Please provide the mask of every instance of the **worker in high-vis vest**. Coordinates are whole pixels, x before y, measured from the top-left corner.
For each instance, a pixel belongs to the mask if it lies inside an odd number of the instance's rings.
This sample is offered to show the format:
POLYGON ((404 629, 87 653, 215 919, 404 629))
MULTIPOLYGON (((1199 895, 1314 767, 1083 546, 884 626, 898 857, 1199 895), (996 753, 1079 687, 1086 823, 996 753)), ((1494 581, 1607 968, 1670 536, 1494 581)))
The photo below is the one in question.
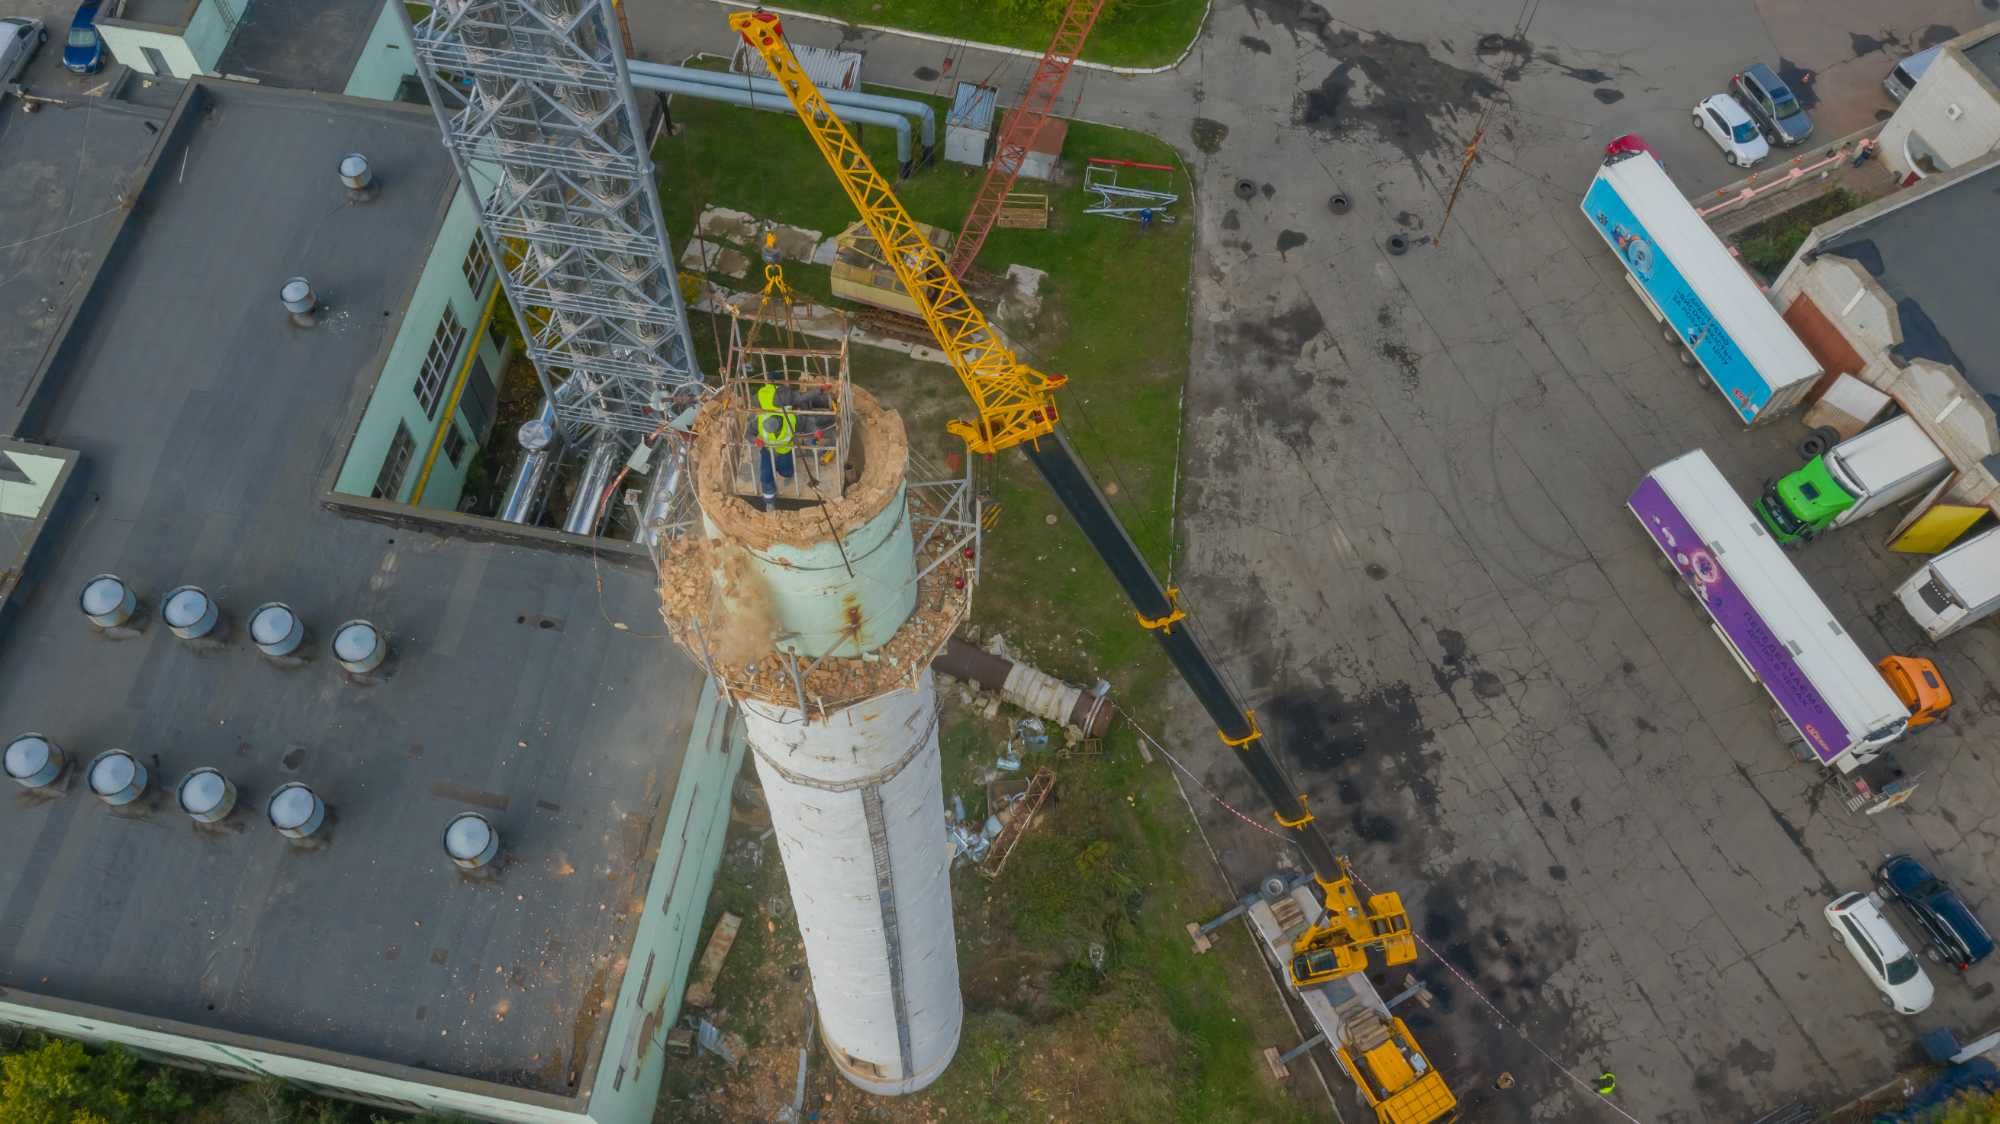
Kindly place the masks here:
POLYGON ((758 464, 760 488, 765 511, 774 510, 777 496, 777 475, 791 480, 794 473, 793 448, 797 425, 795 415, 779 405, 779 388, 766 384, 757 391, 758 412, 756 418, 754 439, 758 447, 758 464))

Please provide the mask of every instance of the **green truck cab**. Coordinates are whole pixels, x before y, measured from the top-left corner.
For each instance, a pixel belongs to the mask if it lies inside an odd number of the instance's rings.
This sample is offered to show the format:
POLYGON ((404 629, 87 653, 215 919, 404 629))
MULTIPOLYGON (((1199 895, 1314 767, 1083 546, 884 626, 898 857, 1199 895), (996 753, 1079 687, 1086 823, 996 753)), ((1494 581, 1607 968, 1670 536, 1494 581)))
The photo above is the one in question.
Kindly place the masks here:
POLYGON ((1825 455, 1815 457, 1802 467, 1768 484, 1754 506, 1760 520, 1779 544, 1791 545, 1811 538, 1829 526, 1842 513, 1853 507, 1858 500, 1844 488, 1827 466, 1825 455))

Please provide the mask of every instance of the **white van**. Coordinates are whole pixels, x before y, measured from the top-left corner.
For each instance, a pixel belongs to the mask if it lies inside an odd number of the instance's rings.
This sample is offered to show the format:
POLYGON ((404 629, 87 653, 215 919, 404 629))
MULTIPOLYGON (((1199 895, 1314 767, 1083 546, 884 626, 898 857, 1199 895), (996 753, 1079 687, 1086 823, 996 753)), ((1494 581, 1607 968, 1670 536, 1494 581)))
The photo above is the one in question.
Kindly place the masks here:
POLYGON ((1883 86, 1893 100, 1900 102, 1906 98, 1917 82, 1942 50, 1943 44, 1939 44, 1916 53, 1900 61, 1883 80, 1883 86))
POLYGON ((1934 556, 1898 588, 1898 596, 1908 613, 1935 640, 1984 618, 2000 606, 2000 528, 1993 528, 1967 539, 1934 556))

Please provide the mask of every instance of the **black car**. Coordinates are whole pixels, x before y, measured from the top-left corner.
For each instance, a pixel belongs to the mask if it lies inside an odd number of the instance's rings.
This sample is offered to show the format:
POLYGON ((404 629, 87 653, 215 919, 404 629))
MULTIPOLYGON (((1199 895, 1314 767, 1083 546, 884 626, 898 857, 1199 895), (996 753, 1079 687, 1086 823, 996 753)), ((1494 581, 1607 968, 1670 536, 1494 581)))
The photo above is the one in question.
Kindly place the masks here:
POLYGON ((1729 92, 1737 97, 1771 143, 1783 146, 1795 146, 1804 142, 1812 133, 1812 122, 1786 83, 1765 64, 1755 63, 1730 79, 1729 92))
POLYGON ((1875 877, 1884 897, 1898 904, 1921 932, 1933 959, 1948 963, 1963 971, 1993 953, 1994 939, 1955 891, 1909 855, 1892 855, 1879 866, 1875 877))

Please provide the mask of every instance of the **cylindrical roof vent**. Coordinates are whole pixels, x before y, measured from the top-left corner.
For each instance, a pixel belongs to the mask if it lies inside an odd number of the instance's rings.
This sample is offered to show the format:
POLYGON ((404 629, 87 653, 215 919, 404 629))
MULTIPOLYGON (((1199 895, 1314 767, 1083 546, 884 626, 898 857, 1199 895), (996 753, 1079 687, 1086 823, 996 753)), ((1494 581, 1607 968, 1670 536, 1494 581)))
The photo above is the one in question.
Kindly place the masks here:
POLYGON ((92 624, 100 628, 112 628, 125 625, 136 612, 138 600, 136 594, 116 575, 105 573, 90 579, 83 588, 80 597, 80 607, 92 624))
POLYGON ((238 789, 219 771, 211 767, 199 767, 182 778, 177 787, 177 802, 181 810, 198 823, 215 823, 227 818, 237 801, 238 789))
POLYGON ((4 765, 7 775, 23 788, 38 789, 54 784, 65 768, 67 760, 61 749, 41 734, 27 733, 17 737, 8 744, 4 752, 4 765))
POLYGON ((289 606, 281 602, 267 602, 253 611, 248 622, 248 628, 252 639, 262 653, 271 657, 283 657, 291 654, 301 645, 304 635, 303 623, 289 606))
POLYGON ((367 674, 380 666, 387 654, 386 640, 378 628, 368 621, 356 619, 342 624, 335 632, 332 642, 333 654, 344 669, 355 674, 367 674))
POLYGON ((309 838, 323 826, 326 814, 325 804, 307 785, 297 782, 288 782, 273 792, 267 804, 267 815, 272 825, 284 836, 294 839, 309 838))
POLYGON ((145 767, 130 754, 121 749, 111 749, 98 754, 91 762, 87 771, 87 780, 92 793, 109 806, 119 806, 131 803, 142 795, 148 782, 148 773, 145 767))
POLYGON ((343 156, 339 164, 339 177, 350 196, 356 199, 364 199, 370 197, 373 193, 374 182, 371 168, 366 157, 359 153, 350 153, 343 156))
POLYGON ((182 639, 193 640, 203 638, 213 631, 219 619, 219 607, 205 591, 194 585, 184 585, 169 592, 161 603, 161 617, 175 634, 182 639))
POLYGON ((449 821, 444 831, 443 842, 446 853, 458 867, 468 870, 478 869, 491 863, 498 853, 499 837, 497 831, 485 817, 476 812, 461 812, 449 821))
POLYGON ((280 294, 281 301, 294 324, 301 326, 311 326, 315 321, 314 313, 317 307, 317 296, 307 279, 301 276, 295 276, 286 280, 281 287, 280 294))

